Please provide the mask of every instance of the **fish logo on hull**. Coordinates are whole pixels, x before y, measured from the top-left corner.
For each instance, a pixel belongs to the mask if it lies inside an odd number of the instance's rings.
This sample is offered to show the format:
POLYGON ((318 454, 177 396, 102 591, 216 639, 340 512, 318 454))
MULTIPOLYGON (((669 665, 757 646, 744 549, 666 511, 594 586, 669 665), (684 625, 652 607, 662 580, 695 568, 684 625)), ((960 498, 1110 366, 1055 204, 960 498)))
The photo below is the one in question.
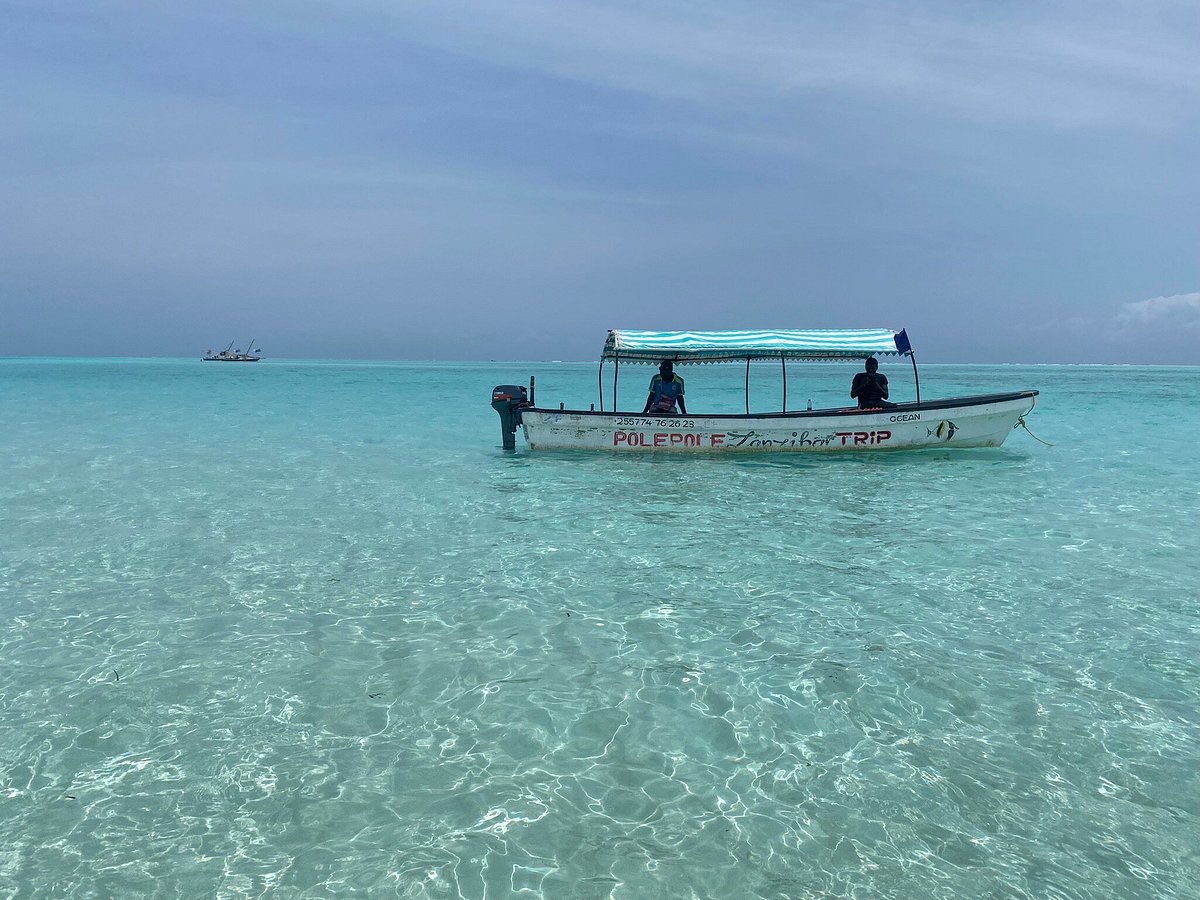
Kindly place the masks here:
POLYGON ((945 420, 938 423, 937 427, 932 429, 927 429, 927 436, 935 436, 944 441, 949 441, 959 428, 951 421, 945 420))

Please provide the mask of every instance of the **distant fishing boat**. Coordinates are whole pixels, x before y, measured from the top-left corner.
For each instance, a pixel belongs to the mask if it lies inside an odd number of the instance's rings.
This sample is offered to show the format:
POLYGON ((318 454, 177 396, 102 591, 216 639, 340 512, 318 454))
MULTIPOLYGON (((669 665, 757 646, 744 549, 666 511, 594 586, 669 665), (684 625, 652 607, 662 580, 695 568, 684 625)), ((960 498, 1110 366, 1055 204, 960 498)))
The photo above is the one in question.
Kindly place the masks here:
POLYGON ((618 451, 737 452, 854 452, 959 447, 999 447, 1015 427, 1024 426, 1024 416, 1033 409, 1039 391, 1031 390, 922 401, 916 363, 906 330, 858 329, 700 332, 610 331, 599 363, 599 410, 539 408, 536 404, 532 377, 528 391, 522 385, 501 385, 493 388, 492 405, 500 416, 504 449, 515 450, 515 432, 520 426, 530 449, 574 449, 618 451), (664 414, 619 410, 616 399, 619 363, 658 363, 665 359, 677 364, 746 361, 746 414, 664 414), (910 357, 916 383, 916 401, 862 408, 787 410, 787 360, 838 361, 889 355, 910 357), (749 377, 751 359, 778 359, 784 371, 782 411, 750 414, 749 377), (603 366, 606 359, 614 362, 612 411, 604 411, 603 366))
MULTIPOLYGON (((258 362, 262 357, 254 354, 260 354, 262 349, 250 349, 245 354, 239 349, 231 350, 234 342, 232 341, 225 349, 219 352, 209 349, 201 360, 205 361, 240 362, 258 362)), ((254 339, 248 343, 248 348, 254 348, 254 339)))

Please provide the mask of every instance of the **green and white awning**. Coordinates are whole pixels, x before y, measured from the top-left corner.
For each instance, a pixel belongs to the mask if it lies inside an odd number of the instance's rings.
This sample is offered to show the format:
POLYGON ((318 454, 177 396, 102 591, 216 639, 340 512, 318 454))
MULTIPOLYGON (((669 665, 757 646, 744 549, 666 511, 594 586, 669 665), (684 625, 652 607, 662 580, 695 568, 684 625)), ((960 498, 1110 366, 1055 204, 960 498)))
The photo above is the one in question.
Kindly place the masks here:
POLYGON ((681 363, 757 359, 788 359, 821 360, 859 359, 875 355, 897 355, 910 351, 906 333, 885 329, 820 329, 814 330, 734 331, 672 331, 610 330, 601 358, 634 362, 658 362, 666 358, 681 363))

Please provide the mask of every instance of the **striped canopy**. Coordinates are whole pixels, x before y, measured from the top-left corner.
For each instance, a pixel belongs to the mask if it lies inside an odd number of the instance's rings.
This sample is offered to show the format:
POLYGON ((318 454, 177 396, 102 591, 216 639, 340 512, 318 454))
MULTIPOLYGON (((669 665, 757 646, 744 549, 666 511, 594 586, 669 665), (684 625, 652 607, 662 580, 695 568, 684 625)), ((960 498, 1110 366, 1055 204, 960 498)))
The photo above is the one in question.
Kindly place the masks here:
POLYGON ((632 330, 609 330, 602 358, 634 362, 658 362, 666 358, 682 363, 771 358, 816 360, 860 359, 875 355, 898 355, 909 350, 906 334, 886 329, 827 329, 809 330, 664 332, 632 330))

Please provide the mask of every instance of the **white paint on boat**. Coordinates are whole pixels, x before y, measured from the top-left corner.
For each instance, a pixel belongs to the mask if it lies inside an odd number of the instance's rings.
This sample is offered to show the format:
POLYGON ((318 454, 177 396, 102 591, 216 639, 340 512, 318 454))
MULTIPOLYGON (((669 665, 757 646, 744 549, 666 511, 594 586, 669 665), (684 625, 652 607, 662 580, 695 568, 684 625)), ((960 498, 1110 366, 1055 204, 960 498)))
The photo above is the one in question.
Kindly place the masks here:
POLYGON ((722 415, 670 416, 529 408, 520 411, 523 432, 530 449, 579 449, 624 452, 857 452, 945 447, 999 447, 1035 404, 1036 390, 906 404, 879 410, 836 409, 759 415, 722 415))

